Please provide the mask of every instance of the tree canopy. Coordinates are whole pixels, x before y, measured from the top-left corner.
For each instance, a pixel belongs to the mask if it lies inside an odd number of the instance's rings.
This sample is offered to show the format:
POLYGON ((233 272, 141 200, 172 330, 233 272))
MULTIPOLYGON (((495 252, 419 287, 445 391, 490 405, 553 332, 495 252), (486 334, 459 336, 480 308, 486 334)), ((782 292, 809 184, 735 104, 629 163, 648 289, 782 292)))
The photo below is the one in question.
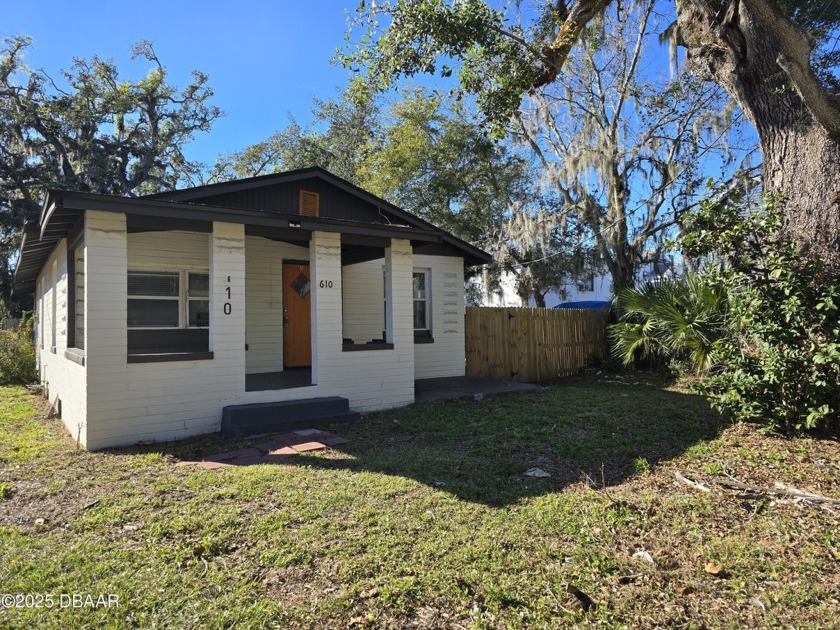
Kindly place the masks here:
MULTIPOLYGON (((674 42, 687 48, 688 65, 699 77, 716 81, 737 102, 758 132, 763 158, 763 180, 766 191, 785 195, 785 229, 809 253, 834 258, 840 250, 840 100, 837 93, 837 43, 840 8, 829 0, 688 0, 676 3, 677 21, 668 31, 674 42)), ((517 2, 497 8, 482 0, 384 0, 376 3, 363 0, 357 9, 346 49, 338 57, 359 75, 357 83, 383 90, 402 78, 424 73, 457 78, 457 89, 472 96, 497 133, 507 132, 524 99, 546 85, 564 85, 564 65, 592 23, 613 0, 548 1, 536 7, 517 2)))
POLYGON ((222 112, 210 102, 213 93, 204 74, 194 70, 192 80, 181 89, 169 84, 166 69, 148 41, 134 45, 132 56, 151 63, 146 77, 136 81, 123 80, 114 62, 97 57, 73 60, 71 66, 56 76, 27 67, 24 56, 32 40, 24 36, 5 40, 0 49, 0 257, 2 261, 3 297, 8 299, 11 267, 25 217, 36 214, 49 187, 122 195, 136 195, 173 188, 197 167, 184 157, 182 149, 197 132, 207 131, 222 112))

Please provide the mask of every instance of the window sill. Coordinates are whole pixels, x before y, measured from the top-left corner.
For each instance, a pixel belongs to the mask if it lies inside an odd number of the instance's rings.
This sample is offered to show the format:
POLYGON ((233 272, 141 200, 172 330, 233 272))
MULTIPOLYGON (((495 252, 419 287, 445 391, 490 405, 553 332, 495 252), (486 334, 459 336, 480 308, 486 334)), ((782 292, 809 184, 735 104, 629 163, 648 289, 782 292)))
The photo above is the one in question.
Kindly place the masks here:
POLYGON ((211 352, 168 352, 136 353, 128 354, 127 361, 129 364, 134 363, 146 363, 208 360, 213 359, 215 353, 211 352))
POLYGON ((64 353, 65 358, 73 362, 83 366, 85 365, 85 357, 84 350, 76 348, 67 348, 64 353))
POLYGON ((344 352, 351 351, 380 350, 391 350, 395 347, 393 343, 384 343, 376 342, 378 343, 350 344, 343 344, 342 349, 344 352))
POLYGON ((429 331, 415 331, 414 336, 414 344, 429 344, 434 343, 434 339, 429 331))

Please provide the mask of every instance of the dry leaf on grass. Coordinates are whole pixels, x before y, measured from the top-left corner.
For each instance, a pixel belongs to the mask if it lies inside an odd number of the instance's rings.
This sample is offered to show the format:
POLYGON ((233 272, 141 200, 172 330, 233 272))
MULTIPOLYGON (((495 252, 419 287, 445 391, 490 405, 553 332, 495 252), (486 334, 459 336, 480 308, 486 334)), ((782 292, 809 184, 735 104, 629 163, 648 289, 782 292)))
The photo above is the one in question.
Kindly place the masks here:
POLYGON ((707 562, 704 568, 705 572, 715 577, 719 577, 723 578, 727 576, 727 571, 720 566, 712 562, 707 562))

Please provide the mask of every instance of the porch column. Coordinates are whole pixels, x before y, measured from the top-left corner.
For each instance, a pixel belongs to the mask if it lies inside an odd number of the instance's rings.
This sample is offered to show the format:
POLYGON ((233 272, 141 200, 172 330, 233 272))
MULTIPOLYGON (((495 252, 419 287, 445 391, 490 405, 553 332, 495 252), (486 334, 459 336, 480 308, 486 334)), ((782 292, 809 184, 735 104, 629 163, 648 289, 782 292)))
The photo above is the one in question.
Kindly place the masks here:
POLYGON ((214 354, 213 367, 216 372, 223 370, 228 374, 231 384, 236 383, 235 389, 245 392, 245 335, 246 317, 245 294, 245 234, 243 225, 220 222, 214 222, 211 238, 209 267, 211 312, 209 338, 210 349, 214 354))
POLYGON ((413 297, 413 255, 410 240, 392 239, 390 247, 385 249, 385 266, 386 318, 387 342, 393 343, 398 352, 399 363, 405 363, 400 367, 407 368, 410 364, 411 379, 413 383, 414 367, 413 297))
POLYGON ((312 343, 312 384, 320 384, 319 375, 324 376, 320 366, 338 366, 341 359, 342 347, 342 284, 341 261, 341 234, 313 231, 310 243, 310 275, 311 297, 312 343))
POLYGON ((86 210, 84 234, 86 252, 85 259, 84 305, 85 315, 84 349, 86 376, 86 422, 76 428, 72 437, 90 448, 95 448, 106 423, 111 419, 114 400, 123 397, 127 383, 127 244, 126 215, 117 213, 86 210))

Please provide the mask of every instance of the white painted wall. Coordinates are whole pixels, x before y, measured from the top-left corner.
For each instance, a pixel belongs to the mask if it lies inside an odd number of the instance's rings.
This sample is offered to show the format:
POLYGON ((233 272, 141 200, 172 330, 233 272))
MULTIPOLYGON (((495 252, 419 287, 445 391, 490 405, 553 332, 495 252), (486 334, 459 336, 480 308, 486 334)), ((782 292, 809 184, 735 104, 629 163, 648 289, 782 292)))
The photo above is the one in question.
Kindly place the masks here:
POLYGON ((284 260, 309 260, 309 249, 254 236, 246 236, 246 341, 248 348, 246 355, 246 374, 283 371, 283 304, 282 265, 284 260))
POLYGON ((354 340, 355 343, 365 343, 371 340, 381 338, 385 327, 384 292, 384 258, 342 267, 342 296, 343 336, 354 340))
MULTIPOLYGON (((566 279, 563 287, 565 294, 553 291, 549 292, 545 297, 546 307, 551 308, 563 302, 574 301, 608 301, 613 298, 611 274, 595 275, 593 282, 593 290, 579 290, 576 282, 571 278, 566 279)), ((535 307, 535 301, 531 298, 527 304, 523 304, 516 290, 516 275, 509 272, 503 272, 498 281, 498 288, 490 290, 487 282, 480 274, 470 281, 480 288, 482 297, 482 306, 493 307, 520 307, 524 306, 535 307)))
MULTIPOLYGON (((215 357, 211 360, 127 364, 126 289, 130 237, 125 237, 125 215, 87 211, 88 258, 87 265, 88 308, 91 315, 88 325, 88 385, 87 446, 93 449, 134 443, 145 440, 168 440, 219 430, 222 407, 245 391, 245 247, 243 226, 216 222, 210 239, 209 262, 211 278, 211 313, 210 345, 215 357), (225 314, 224 303, 231 302, 230 315, 225 314), (231 288, 231 300, 227 298, 227 287, 231 288)), ((169 247, 182 246, 189 240, 202 239, 207 242, 207 235, 190 235, 178 244, 169 233, 157 233, 169 247)), ((165 246, 156 249, 165 259, 165 246)))
POLYGON ((458 376, 465 375, 465 313, 463 259, 455 257, 429 256, 414 256, 414 269, 431 269, 431 324, 434 344, 415 344, 415 378, 419 379, 458 376))
POLYGON ((147 232, 131 233, 127 235, 128 268, 133 271, 140 270, 178 271, 182 270, 207 271, 209 267, 209 243, 210 235, 205 233, 174 231, 147 232))
MULTIPOLYGON (((575 279, 567 278, 563 286, 564 292, 550 292, 545 296, 546 307, 551 308, 563 302, 578 301, 609 301, 613 298, 614 290, 611 274, 605 272, 594 277, 592 290, 580 290, 575 279)), ((481 290, 482 306, 497 307, 510 307, 535 306, 533 298, 525 305, 516 292, 516 275, 509 272, 503 272, 499 279, 498 288, 493 290, 489 288, 489 279, 481 275, 477 275, 470 282, 481 290)), ((637 284, 681 276, 683 272, 681 264, 672 262, 664 271, 657 272, 653 264, 647 264, 637 270, 637 284)))
MULTIPOLYGON (((201 264, 198 242, 208 243, 208 235, 161 233, 127 234, 124 214, 87 211, 85 228, 86 250, 86 367, 62 358, 67 336, 66 244, 60 245, 49 261, 58 260, 58 286, 55 292, 49 285, 50 263, 38 279, 45 311, 49 315, 52 295, 57 295, 57 351, 41 350, 41 368, 50 385, 50 398, 60 397, 67 429, 91 450, 148 440, 165 441, 219 430, 224 405, 333 396, 347 397, 353 410, 368 411, 413 403, 415 376, 436 362, 454 374, 463 374, 463 283, 460 258, 413 257, 410 242, 396 239, 386 251, 385 264, 391 296, 393 349, 346 352, 342 347, 342 275, 339 235, 314 232, 309 250, 312 279, 314 386, 276 391, 245 392, 246 354, 245 350, 247 245, 243 226, 216 222, 208 244, 211 294, 210 360, 145 363, 127 363, 127 273, 130 264, 148 264, 170 269, 174 259, 185 265, 201 264), (432 323, 435 343, 421 348, 413 340, 411 279, 414 268, 430 268, 432 276, 432 323), (427 354, 415 365, 417 349, 427 354)), ((262 247, 275 259, 285 257, 283 249, 255 242, 255 265, 262 247)), ((372 274, 381 286, 383 261, 378 262, 372 274)), ((51 320, 40 328, 49 335, 51 320)))
MULTIPOLYGON (((415 378, 419 379, 456 376, 463 376, 465 372, 464 296, 463 259, 456 257, 416 255, 412 261, 412 271, 429 270, 431 328, 434 344, 414 344, 415 378)), ((380 259, 349 266, 343 268, 343 323, 344 337, 352 338, 357 344, 381 337, 384 325, 384 300, 382 276, 384 261, 380 259)), ((412 287, 409 281, 409 294, 412 287)))
POLYGON ((60 402, 61 418, 73 438, 84 444, 86 440, 86 371, 85 367, 66 358, 68 305, 67 242, 65 238, 58 245, 49 258, 37 281, 36 311, 44 320, 39 323, 36 341, 40 379, 46 390, 51 404, 56 405, 60 402), (55 327, 56 337, 54 348, 52 343, 53 311, 56 315, 55 327), (57 273, 53 274, 54 267, 57 273))
MULTIPOLYGON (((313 325, 313 380, 325 394, 348 397, 352 409, 363 411, 388 408, 408 404, 414 401, 414 351, 411 297, 412 251, 409 241, 393 239, 391 248, 386 249, 385 267, 390 269, 393 315, 392 337, 395 348, 387 350, 342 351, 342 279, 340 234, 315 232, 310 243, 313 325)), ((378 267, 372 266, 375 276, 381 280, 381 261, 378 267)))

